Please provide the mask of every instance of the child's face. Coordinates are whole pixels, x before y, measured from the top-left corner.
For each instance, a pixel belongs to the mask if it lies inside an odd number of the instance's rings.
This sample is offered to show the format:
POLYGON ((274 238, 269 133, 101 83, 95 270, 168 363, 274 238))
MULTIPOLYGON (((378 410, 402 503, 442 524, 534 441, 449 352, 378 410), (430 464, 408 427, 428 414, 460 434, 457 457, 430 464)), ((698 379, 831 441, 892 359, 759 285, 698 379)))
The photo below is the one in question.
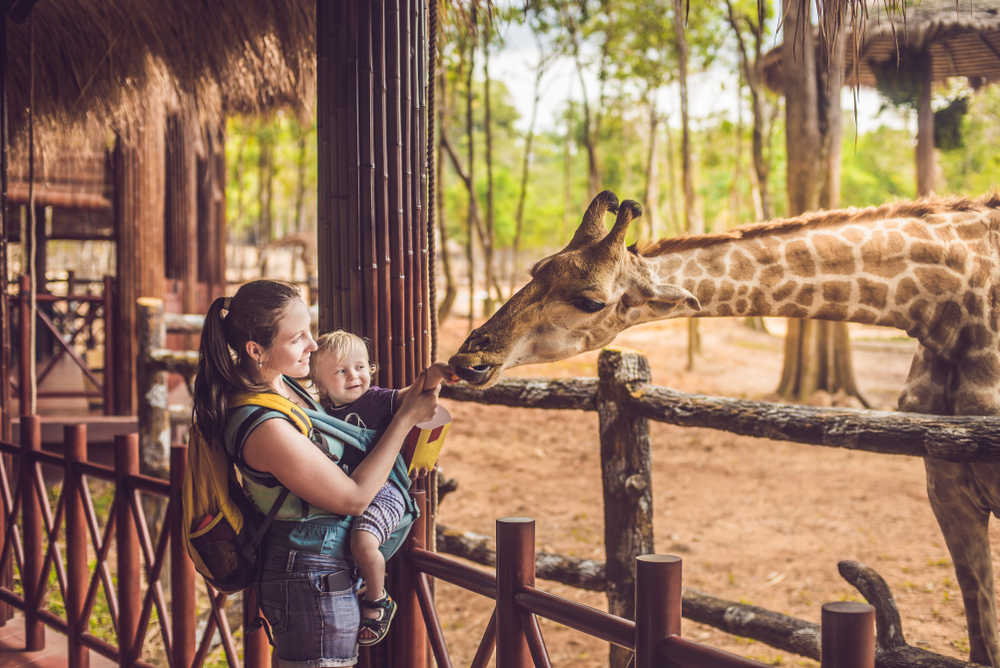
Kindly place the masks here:
POLYGON ((362 351, 352 351, 343 358, 337 359, 329 355, 323 357, 319 362, 319 367, 315 374, 316 382, 323 388, 330 399, 336 406, 350 403, 361 397, 370 387, 371 380, 370 371, 370 364, 367 354, 362 351))

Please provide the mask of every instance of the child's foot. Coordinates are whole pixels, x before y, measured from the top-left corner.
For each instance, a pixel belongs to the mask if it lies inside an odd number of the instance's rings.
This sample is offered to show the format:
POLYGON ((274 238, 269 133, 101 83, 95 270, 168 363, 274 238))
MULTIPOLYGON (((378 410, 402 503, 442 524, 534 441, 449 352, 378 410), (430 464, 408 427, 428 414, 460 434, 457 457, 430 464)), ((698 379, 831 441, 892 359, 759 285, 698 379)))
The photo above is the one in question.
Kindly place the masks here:
POLYGON ((365 646, 374 645, 385 638, 397 607, 395 603, 384 590, 381 598, 374 600, 362 599, 362 618, 359 631, 358 644, 365 646))

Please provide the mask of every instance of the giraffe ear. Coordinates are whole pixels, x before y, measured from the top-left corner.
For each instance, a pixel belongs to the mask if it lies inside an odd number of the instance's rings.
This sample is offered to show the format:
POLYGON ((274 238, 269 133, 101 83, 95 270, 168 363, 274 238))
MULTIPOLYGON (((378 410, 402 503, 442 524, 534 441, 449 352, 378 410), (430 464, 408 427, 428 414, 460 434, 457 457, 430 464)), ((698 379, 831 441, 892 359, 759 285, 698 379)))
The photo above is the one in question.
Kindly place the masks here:
POLYGON ((694 311, 701 311, 700 301, 688 290, 676 285, 661 283, 653 286, 653 296, 649 303, 650 307, 659 314, 664 315, 672 311, 680 304, 684 304, 694 311))

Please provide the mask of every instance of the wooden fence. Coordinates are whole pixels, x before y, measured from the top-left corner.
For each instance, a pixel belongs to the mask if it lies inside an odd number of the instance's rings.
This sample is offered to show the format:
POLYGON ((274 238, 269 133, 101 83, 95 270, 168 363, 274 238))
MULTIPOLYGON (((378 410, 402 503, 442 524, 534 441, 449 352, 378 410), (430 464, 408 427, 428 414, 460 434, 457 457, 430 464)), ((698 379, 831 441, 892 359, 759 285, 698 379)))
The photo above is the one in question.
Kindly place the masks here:
MULTIPOLYGON (((609 592, 609 609, 617 605, 625 611, 616 617, 547 595, 534 596, 521 581, 508 590, 498 584, 506 562, 500 522, 495 551, 479 537, 437 529, 438 549, 498 568, 496 577, 422 548, 430 542, 429 528, 414 529, 406 557, 414 569, 413 591, 399 594, 419 603, 423 619, 407 619, 417 606, 402 606, 395 629, 408 635, 407 657, 426 656, 428 642, 439 666, 451 666, 423 574, 437 577, 499 601, 475 665, 486 665, 495 644, 503 667, 532 665, 518 662, 529 656, 539 666, 548 664, 533 624, 524 624, 528 653, 506 656, 498 618, 506 605, 514 618, 537 613, 642 655, 635 639, 645 633, 623 617, 645 609, 640 595, 648 589, 637 585, 643 556, 652 552, 651 497, 648 420, 727 430, 735 433, 826 446, 967 461, 994 461, 1000 441, 1000 419, 947 417, 791 406, 686 394, 650 385, 648 363, 640 353, 605 349, 599 358, 599 379, 507 379, 484 394, 463 386, 447 386, 441 394, 449 399, 534 408, 592 410, 599 412, 605 502, 608 562, 602 564, 556 555, 536 555, 533 547, 518 558, 522 568, 556 581, 609 592), (514 591, 514 604, 501 603, 497 591, 514 591), (610 545, 629 545, 633 551, 612 549, 610 545), (619 634, 608 638, 606 630, 616 628, 619 634)), ((678 582, 671 595, 661 592, 663 602, 679 595, 685 617, 819 661, 826 648, 824 666, 835 651, 825 646, 818 625, 767 610, 724 600, 681 588, 678 582)), ((894 641, 888 629, 901 627, 891 594, 878 574, 854 562, 841 562, 840 572, 875 605, 878 653, 874 665, 883 668, 910 666, 957 668, 966 663, 894 641)), ((149 383, 166 382, 161 375, 168 370, 192 376, 197 355, 161 349, 165 328, 198 328, 192 317, 163 316, 153 300, 141 309, 148 312, 145 341, 149 383)), ((759 665, 737 657, 704 664, 674 657, 675 665, 759 665)), ((689 645, 672 640, 658 644, 653 656, 664 657, 662 648, 689 645)), ((155 391, 140 386, 140 396, 158 396, 155 391)), ((824 621, 837 611, 824 611, 824 621)))
MULTIPOLYGON (((24 612, 26 650, 44 649, 46 626, 66 635, 70 668, 87 667, 91 650, 127 668, 199 668, 204 665, 213 636, 219 629, 226 659, 231 667, 263 668, 270 665, 265 635, 260 630, 244 639, 245 664, 241 664, 225 610, 226 597, 206 585, 211 611, 197 636, 196 576, 180 539, 182 515, 179 508, 187 447, 172 447, 170 480, 166 481, 139 475, 139 441, 135 435, 118 437, 113 468, 87 461, 86 426, 66 426, 63 455, 41 451, 39 417, 21 417, 21 445, 0 442, 0 451, 18 461, 17 486, 12 487, 9 469, 0 471, 3 539, 0 570, 15 562, 22 589, 0 587, 0 600, 24 612), (158 537, 151 536, 139 497, 141 493, 167 498, 166 520, 158 537), (115 484, 114 499, 102 530, 87 482, 88 477, 115 484), (117 642, 95 636, 90 630, 99 588, 106 598, 117 642), (42 475, 41 466, 61 468, 64 480, 53 511, 42 475), (165 647, 164 662, 154 664, 144 659, 144 649, 155 634, 165 647), (49 605, 58 595, 63 603, 63 617, 49 605), (162 580, 169 569, 169 588, 162 580)), ((412 639, 404 655, 407 668, 426 666, 426 644, 429 639, 438 668, 452 667, 436 613, 427 574, 495 599, 496 609, 472 667, 486 667, 495 648, 498 668, 521 668, 551 666, 536 617, 542 616, 635 652, 635 667, 662 666, 740 668, 765 666, 681 638, 681 559, 647 554, 636 559, 637 623, 626 620, 535 589, 534 522, 526 517, 497 520, 498 567, 495 576, 423 549, 427 536, 425 493, 414 494, 423 512, 410 534, 403 557, 412 569, 415 596, 429 637, 412 639)), ((854 603, 824 605, 823 666, 830 668, 874 668, 874 607, 854 603)))

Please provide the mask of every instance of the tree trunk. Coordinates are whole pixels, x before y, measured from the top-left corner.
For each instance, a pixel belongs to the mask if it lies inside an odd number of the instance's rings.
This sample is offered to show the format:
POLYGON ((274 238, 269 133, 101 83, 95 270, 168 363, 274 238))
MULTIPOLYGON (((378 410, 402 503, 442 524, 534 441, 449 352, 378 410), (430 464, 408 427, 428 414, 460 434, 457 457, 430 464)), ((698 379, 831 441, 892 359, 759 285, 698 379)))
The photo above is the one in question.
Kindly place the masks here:
POLYGON ((520 245, 523 229, 524 211, 533 144, 534 130, 540 98, 540 84, 546 68, 544 59, 540 59, 535 78, 532 110, 526 138, 525 150, 523 159, 518 201, 515 219, 515 232, 512 244, 510 287, 510 295, 514 294, 519 276, 518 266, 520 245))
MULTIPOLYGON (((468 274, 469 298, 468 326, 470 333, 474 327, 475 273, 473 231, 476 218, 474 171, 474 148, 473 87, 477 39, 474 34, 469 49, 469 62, 466 83, 466 130, 468 145, 468 176, 466 183, 469 194, 469 200, 467 218, 467 234, 466 254, 468 274)), ((473 10, 472 21, 476 24, 475 10, 473 10)), ((481 231, 480 238, 484 237, 481 231)))
POLYGON ((583 136, 588 159, 588 202, 600 191, 601 180, 597 164, 597 150, 596 143, 597 139, 592 128, 592 111, 588 99, 586 86, 583 76, 583 68, 579 56, 579 48, 576 44, 575 58, 582 94, 582 100, 584 115, 583 123, 584 127, 583 136))
MULTIPOLYGON (((272 215, 273 187, 273 144, 269 131, 266 130, 259 135, 260 143, 260 152, 258 165, 259 173, 259 205, 260 209, 257 245, 258 251, 262 253, 268 242, 273 239, 273 219, 272 215)), ((267 259, 265 254, 259 268, 261 278, 267 275, 267 259)))
MULTIPOLYGON (((796 5, 786 15, 784 49, 791 49, 795 43, 794 55, 786 51, 785 78, 789 216, 818 208, 835 208, 839 206, 842 139, 840 96, 844 47, 843 30, 833 30, 831 25, 819 32, 819 49, 813 47, 811 30, 802 28, 793 36, 791 32, 798 25, 810 25, 808 12, 800 16, 796 5), (835 35, 838 41, 830 45, 825 40, 835 35), (820 59, 818 63, 813 59, 818 52, 820 59)), ((782 397, 806 402, 819 390, 832 394, 842 391, 868 405, 858 390, 851 361, 848 323, 838 322, 790 320, 786 337, 784 369, 777 393, 782 397)), ((823 15, 826 21, 840 21, 836 11, 829 10, 823 15)))
MULTIPOLYGON (((445 191, 443 161, 443 139, 449 131, 450 110, 443 102, 448 99, 445 94, 445 81, 444 68, 442 68, 437 87, 440 104, 438 114, 438 132, 437 159, 435 164, 436 172, 437 195, 436 200, 438 225, 440 237, 440 242, 437 246, 440 254, 440 262, 446 283, 444 296, 437 306, 437 319, 439 324, 448 318, 457 295, 457 291, 448 253, 448 236, 445 215, 445 191)), ((430 278, 435 281, 435 276, 430 278)))
POLYGON ((576 106, 570 96, 568 104, 569 108, 567 116, 566 139, 564 143, 563 168, 564 202, 562 232, 560 242, 561 246, 568 243, 571 234, 570 221, 570 213, 573 207, 572 196, 572 153, 571 149, 573 141, 573 120, 576 106))
POLYGON ((660 238, 659 199, 659 179, 658 168, 659 160, 657 147, 658 141, 658 129, 660 120, 657 112, 655 98, 651 91, 648 102, 650 116, 649 125, 649 147, 647 157, 646 180, 646 191, 645 200, 648 211, 648 239, 653 240, 660 238))
MULTIPOLYGON (((306 171, 307 164, 306 159, 307 153, 306 134, 300 127, 297 143, 296 182, 293 215, 293 227, 292 232, 304 232, 304 206, 306 171)), ((290 273, 294 281, 296 271, 297 256, 293 252, 290 273)), ((306 279, 308 283, 312 277, 307 275, 306 279)), ((303 246, 303 253, 307 252, 303 246)), ((309 287, 312 291, 312 283, 309 287)))
POLYGON ((923 197, 930 195, 934 192, 934 176, 935 166, 934 143, 934 116, 931 104, 931 94, 933 81, 932 60, 930 53, 924 52, 918 58, 918 62, 921 72, 921 91, 918 106, 918 124, 916 150, 918 196, 923 197))
MULTIPOLYGON (((675 30, 678 47, 678 81, 680 96, 682 131, 682 172, 685 215, 685 229, 690 234, 704 234, 704 223, 697 215, 694 209, 694 190, 691 157, 691 145, 688 106, 687 71, 688 46, 684 26, 684 0, 674 0, 675 30)), ((700 338, 696 319, 689 319, 688 331, 687 370, 694 370, 695 356, 700 347, 700 338)))
MULTIPOLYGON (((487 172, 487 189, 486 234, 483 241, 486 294, 483 305, 483 317, 488 318, 494 313, 494 302, 492 294, 495 284, 493 263, 494 255, 494 194, 491 108, 489 59, 490 43, 489 32, 484 43, 484 107, 485 157, 487 172)), ((503 301, 502 294, 497 294, 497 300, 503 301)))

